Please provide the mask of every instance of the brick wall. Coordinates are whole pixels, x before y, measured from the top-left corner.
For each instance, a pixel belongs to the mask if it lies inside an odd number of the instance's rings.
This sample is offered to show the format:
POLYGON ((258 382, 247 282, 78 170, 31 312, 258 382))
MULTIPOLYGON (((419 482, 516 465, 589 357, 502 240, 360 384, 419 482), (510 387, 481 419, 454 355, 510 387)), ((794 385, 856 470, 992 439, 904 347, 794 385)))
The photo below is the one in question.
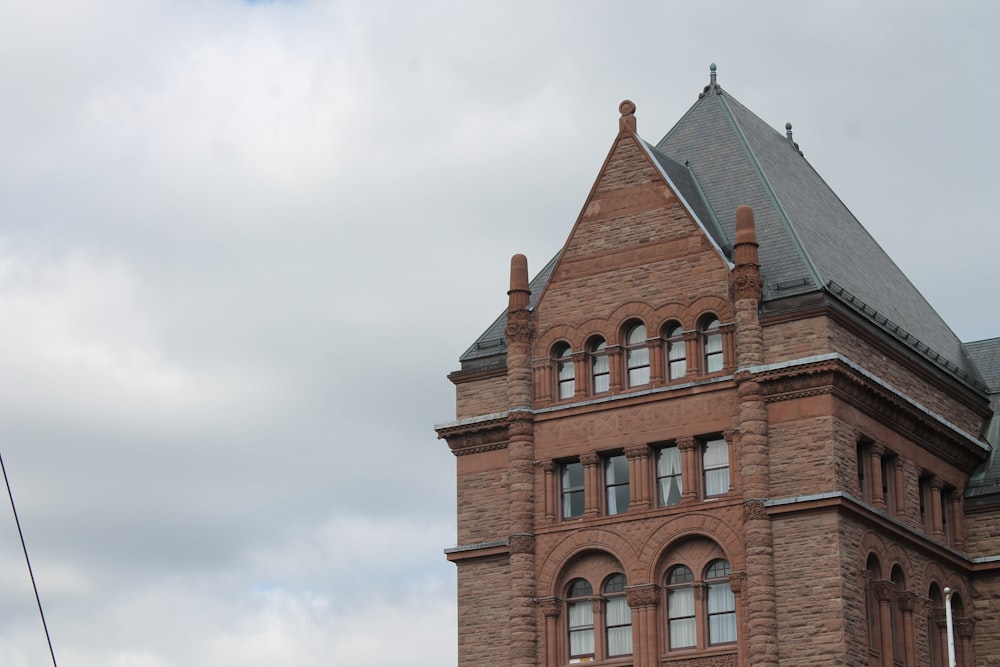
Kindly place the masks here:
POLYGON ((508 649, 510 639, 508 630, 510 610, 509 593, 510 587, 507 555, 463 562, 458 568, 458 600, 461 630, 459 634, 459 667, 482 667, 488 665, 509 664, 508 649))
POLYGON ((456 385, 456 419, 463 419, 483 415, 504 412, 508 407, 507 403, 506 374, 462 383, 456 385))
POLYGON ((457 457, 457 498, 458 544, 463 545, 502 539, 509 534, 509 508, 507 466, 507 449, 494 451, 457 457))

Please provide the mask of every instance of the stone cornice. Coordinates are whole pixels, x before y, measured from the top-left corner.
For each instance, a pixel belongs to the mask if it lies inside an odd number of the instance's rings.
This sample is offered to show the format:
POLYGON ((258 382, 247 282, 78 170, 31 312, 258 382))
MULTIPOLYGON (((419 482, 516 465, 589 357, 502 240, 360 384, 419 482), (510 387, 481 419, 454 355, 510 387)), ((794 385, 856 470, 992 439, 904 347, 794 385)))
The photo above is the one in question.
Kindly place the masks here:
POLYGON ((454 456, 460 456, 502 449, 507 446, 509 421, 506 413, 486 417, 440 425, 436 429, 439 439, 445 439, 454 456))
POLYGON ((831 354, 787 364, 778 364, 749 369, 762 385, 767 403, 799 399, 822 395, 831 395, 878 421, 887 425, 912 441, 920 444, 944 460, 963 469, 971 469, 987 458, 988 452, 982 443, 895 389, 887 385, 838 354, 831 354))

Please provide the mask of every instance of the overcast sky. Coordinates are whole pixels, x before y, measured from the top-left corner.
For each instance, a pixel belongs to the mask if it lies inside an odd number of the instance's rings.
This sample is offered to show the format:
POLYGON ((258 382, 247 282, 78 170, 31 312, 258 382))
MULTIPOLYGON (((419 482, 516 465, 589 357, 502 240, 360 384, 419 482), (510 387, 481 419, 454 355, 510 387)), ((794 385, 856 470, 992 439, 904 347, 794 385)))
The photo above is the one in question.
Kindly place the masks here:
MULTIPOLYGON (((696 100, 715 61, 721 86, 777 129, 789 121, 807 158, 964 341, 1000 336, 997 293, 996 155, 1000 154, 996 34, 1000 5, 990 2, 464 2, 164 0, 56 0, 5 3, 0 18, 0 442, 59 663, 64 667, 446 666, 455 664, 455 571, 441 550, 454 544, 454 460, 432 426, 454 418, 453 388, 444 376, 504 306, 510 254, 524 252, 533 274, 560 248, 617 132, 619 101, 636 101, 639 135, 655 143, 696 100)), ((51 662, 10 509, 0 513, 0 665, 19 667, 51 662)))

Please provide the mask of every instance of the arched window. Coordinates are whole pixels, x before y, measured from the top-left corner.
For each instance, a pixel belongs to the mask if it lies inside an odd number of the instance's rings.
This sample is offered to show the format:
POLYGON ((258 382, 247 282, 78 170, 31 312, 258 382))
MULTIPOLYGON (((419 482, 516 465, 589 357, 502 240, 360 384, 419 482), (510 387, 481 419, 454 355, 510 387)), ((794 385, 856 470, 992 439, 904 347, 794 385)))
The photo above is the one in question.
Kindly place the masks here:
POLYGON ((665 353, 667 364, 667 380, 677 380, 685 377, 687 371, 686 362, 686 344, 683 338, 683 328, 678 322, 669 322, 664 329, 665 353))
POLYGON ((610 367, 606 347, 606 343, 603 338, 597 337, 591 341, 588 351, 590 355, 590 361, 592 380, 592 390, 594 394, 606 392, 610 389, 610 367))
POLYGON ((560 400, 571 398, 575 395, 575 369, 570 346, 565 343, 560 343, 553 350, 553 357, 555 362, 558 391, 557 395, 560 400))
POLYGON ((725 559, 718 559, 711 562, 706 570, 705 579, 708 600, 707 611, 709 638, 710 645, 736 642, 736 624, 735 597, 730 587, 729 582, 730 565, 725 559))
POLYGON ((586 580, 577 578, 571 581, 567 591, 567 610, 569 641, 569 655, 571 663, 576 662, 591 661, 594 657, 594 623, 592 601, 593 590, 591 586, 586 580))
POLYGON ((667 582, 668 645, 671 650, 689 648, 697 646, 697 630, 694 589, 693 585, 694 579, 693 573, 687 566, 679 565, 671 569, 668 575, 667 582))
POLYGON ((628 605, 625 595, 626 577, 622 574, 614 574, 605 581, 603 591, 605 598, 606 648, 608 657, 627 655, 632 654, 632 627, 631 610, 628 605))
POLYGON ((713 373, 721 371, 724 365, 722 335, 720 328, 721 324, 718 318, 714 316, 703 317, 700 329, 705 373, 713 373))
POLYGON ((626 359, 628 383, 629 388, 648 384, 650 380, 650 358, 649 351, 646 341, 646 326, 641 323, 636 323, 628 329, 626 337, 626 359))

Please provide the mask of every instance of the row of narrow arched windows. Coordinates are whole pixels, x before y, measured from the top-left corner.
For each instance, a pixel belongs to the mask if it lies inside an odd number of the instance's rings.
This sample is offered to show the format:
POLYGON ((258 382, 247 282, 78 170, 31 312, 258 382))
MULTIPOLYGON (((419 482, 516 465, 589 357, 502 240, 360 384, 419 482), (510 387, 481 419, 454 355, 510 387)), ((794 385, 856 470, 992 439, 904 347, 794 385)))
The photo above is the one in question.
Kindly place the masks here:
MULTIPOLYGON (((927 592, 929 616, 925 617, 927 639, 925 655, 918 655, 918 644, 915 640, 918 610, 914 601, 921 597, 908 590, 904 573, 899 565, 893 565, 887 579, 876 554, 870 554, 865 565, 866 588, 865 593, 866 630, 868 652, 875 664, 886 667, 902 666, 907 667, 928 664, 932 667, 945 667, 948 663, 947 629, 945 624, 944 597, 938 583, 931 583, 927 592)), ((962 628, 971 628, 971 623, 965 617, 964 605, 960 594, 954 593, 951 599, 952 614, 956 625, 962 628)), ((972 643, 969 637, 958 637, 955 642, 956 664, 960 667, 971 665, 968 647, 972 643)))
MULTIPOLYGON (((736 599, 729 582, 730 564, 726 559, 711 560, 699 577, 686 564, 675 565, 668 571, 663 588, 665 599, 664 637, 666 651, 690 651, 707 647, 735 643, 737 639, 736 599)), ((601 595, 595 597, 593 585, 585 578, 574 578, 568 584, 565 591, 567 652, 570 663, 580 663, 633 654, 632 613, 625 596, 627 580, 624 574, 614 573, 606 578, 601 587, 601 595)))
MULTIPOLYGON (((681 324, 673 320, 664 325, 658 338, 649 339, 646 324, 637 320, 626 325, 623 340, 624 359, 623 378, 625 386, 629 388, 649 385, 651 380, 651 350, 654 345, 663 345, 664 376, 668 382, 679 381, 687 376, 689 370, 688 357, 695 349, 701 358, 700 370, 704 375, 722 371, 725 363, 722 326, 718 317, 712 313, 701 318, 695 336, 686 336, 681 324), (693 340, 694 346, 689 345, 689 339, 693 340)), ((585 391, 591 394, 601 394, 611 389, 611 367, 606 340, 598 335, 590 338, 584 346, 587 374, 585 391)), ((555 365, 556 391, 557 400, 570 399, 577 394, 578 366, 572 347, 564 340, 553 345, 551 357, 555 365)))

